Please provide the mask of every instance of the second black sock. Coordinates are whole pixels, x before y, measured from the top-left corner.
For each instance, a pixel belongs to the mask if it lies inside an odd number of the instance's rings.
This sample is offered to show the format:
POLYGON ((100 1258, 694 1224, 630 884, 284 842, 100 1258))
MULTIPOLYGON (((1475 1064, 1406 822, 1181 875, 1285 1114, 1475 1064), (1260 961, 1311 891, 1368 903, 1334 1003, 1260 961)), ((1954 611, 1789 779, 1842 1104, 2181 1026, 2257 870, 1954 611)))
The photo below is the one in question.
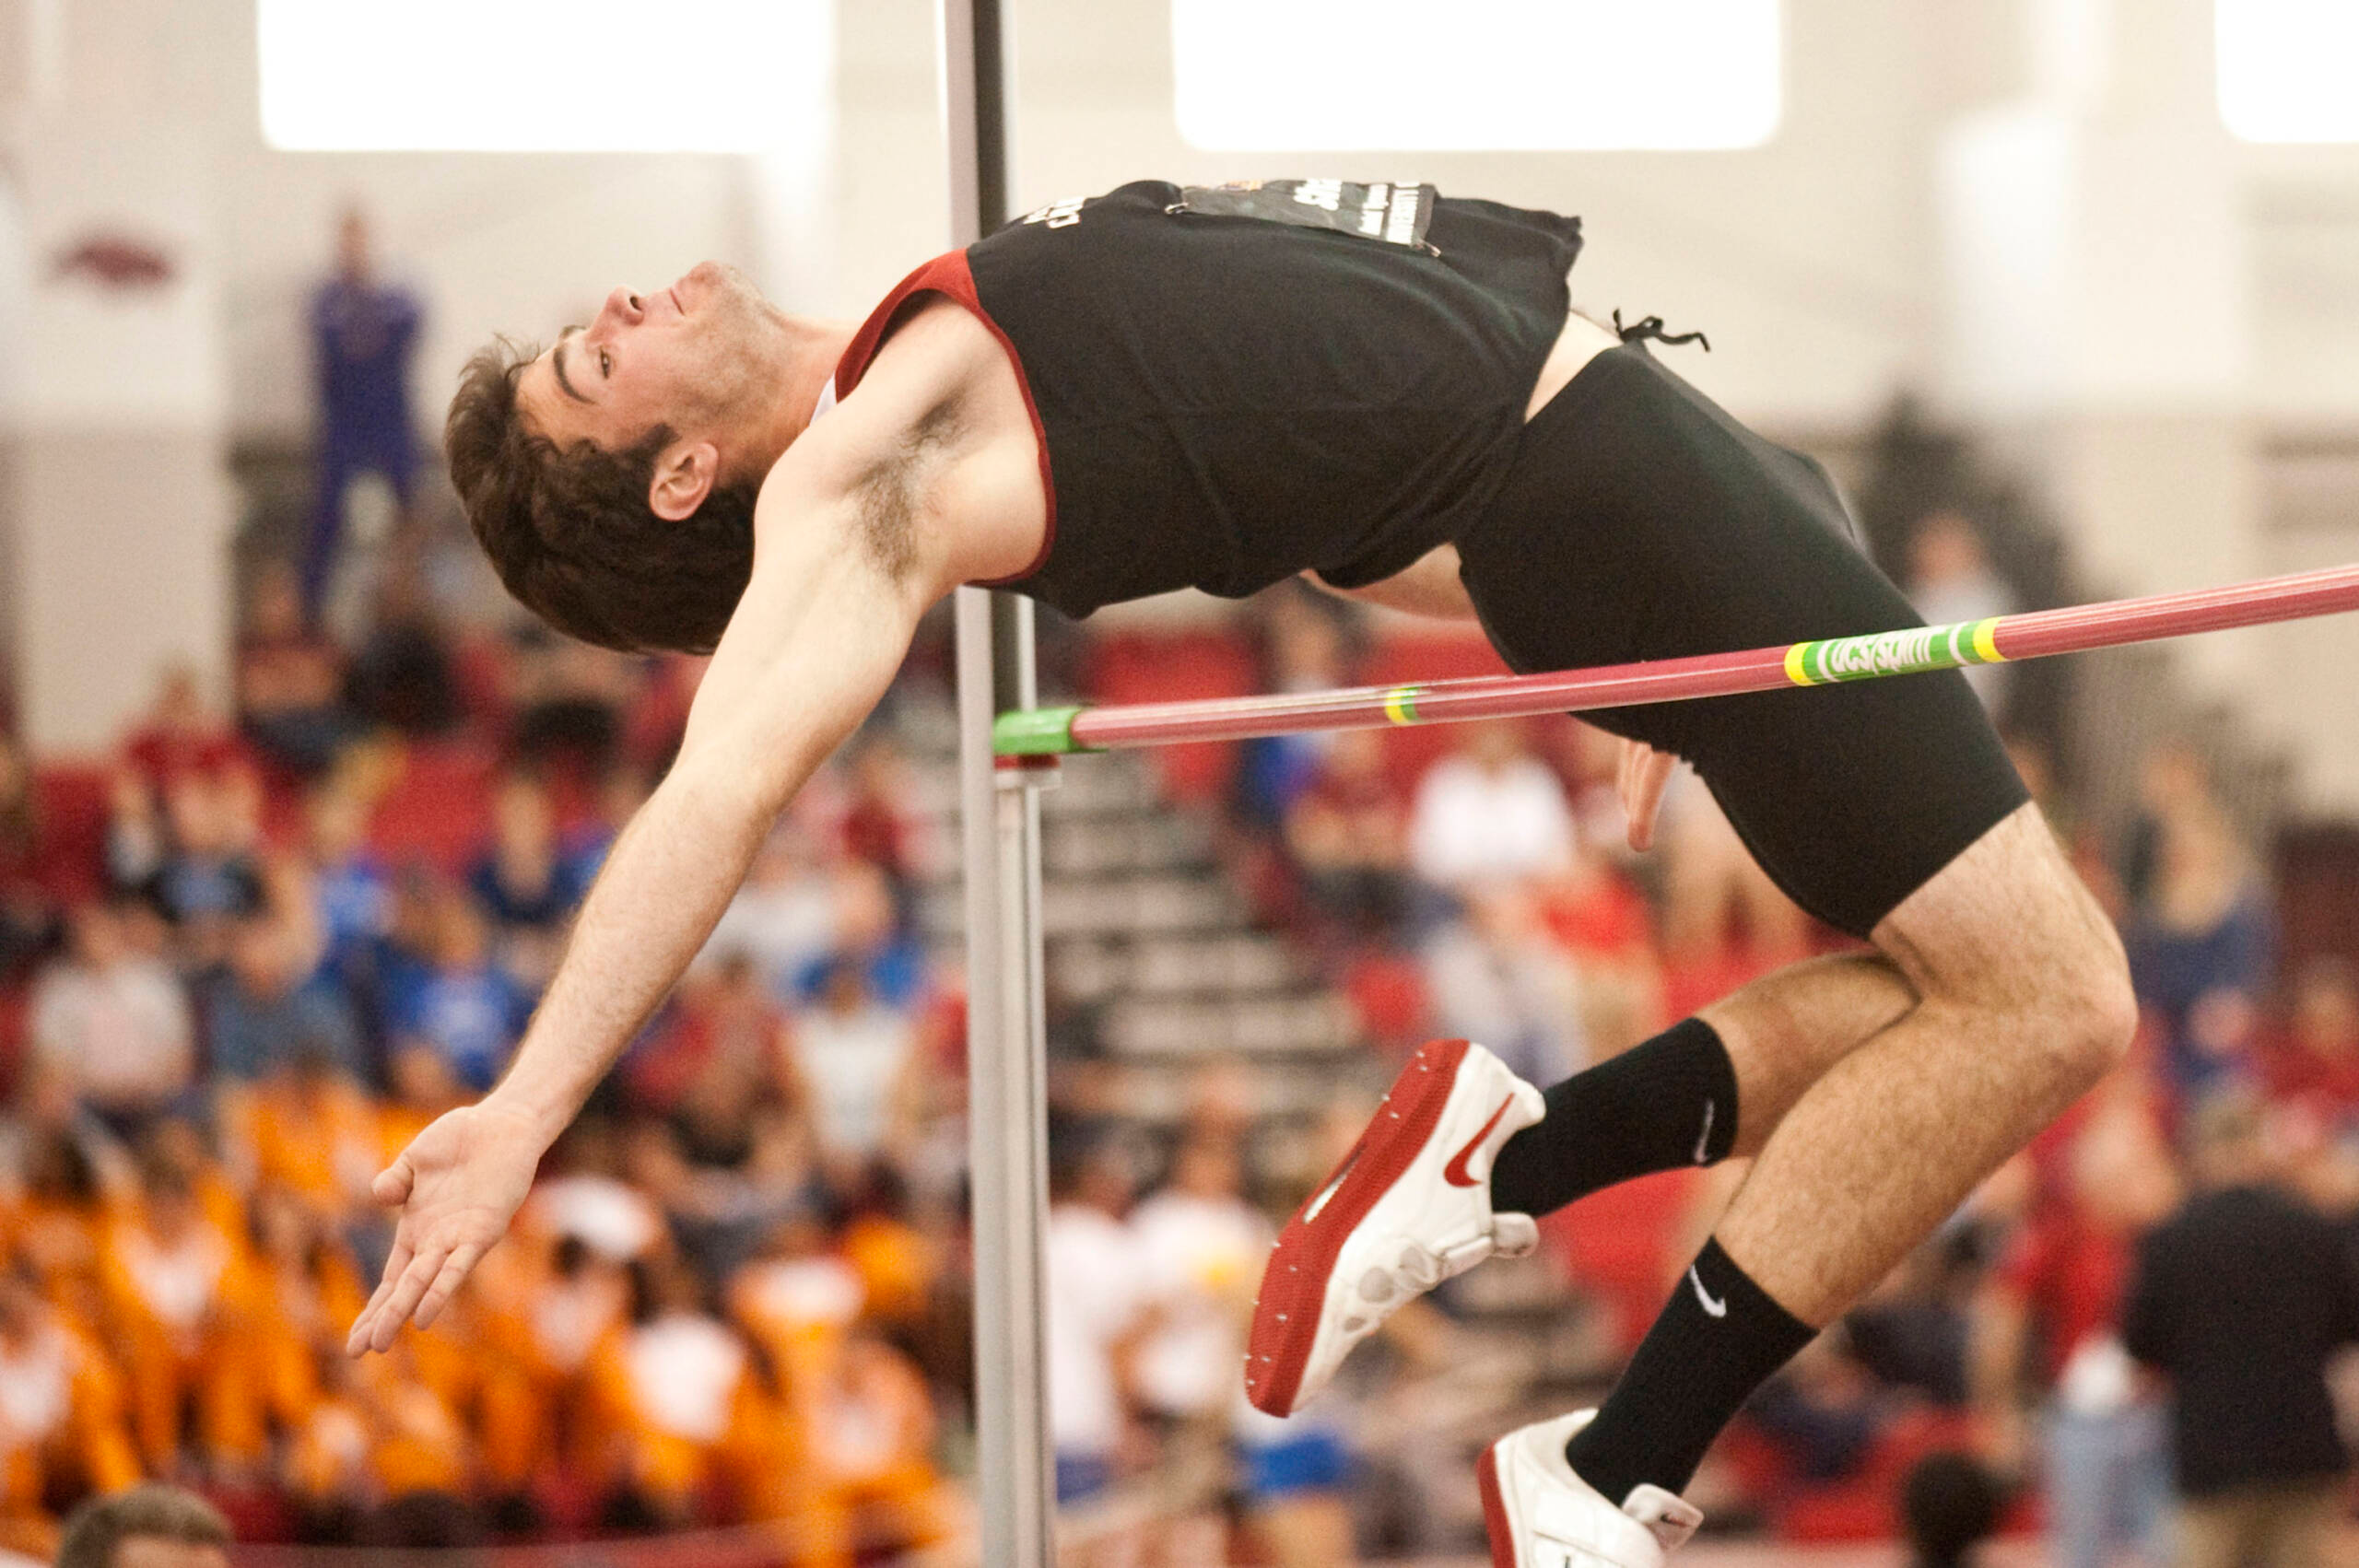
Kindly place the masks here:
POLYGON ((1651 1483, 1677 1493, 1692 1479, 1709 1445, 1760 1385, 1814 1338, 1817 1331, 1785 1309, 1736 1264, 1714 1239, 1706 1244, 1595 1418, 1570 1439, 1566 1455, 1576 1474, 1618 1506, 1638 1484, 1651 1483))
POLYGON ((1699 1019, 1688 1018, 1654 1037, 1545 1091, 1545 1119, 1516 1134, 1501 1147, 1490 1179, 1495 1210, 1541 1216, 1590 1193, 1637 1176, 1689 1164, 1711 1164, 1727 1155, 1737 1130, 1737 1086, 1733 1066, 1715 1030, 1699 1019))

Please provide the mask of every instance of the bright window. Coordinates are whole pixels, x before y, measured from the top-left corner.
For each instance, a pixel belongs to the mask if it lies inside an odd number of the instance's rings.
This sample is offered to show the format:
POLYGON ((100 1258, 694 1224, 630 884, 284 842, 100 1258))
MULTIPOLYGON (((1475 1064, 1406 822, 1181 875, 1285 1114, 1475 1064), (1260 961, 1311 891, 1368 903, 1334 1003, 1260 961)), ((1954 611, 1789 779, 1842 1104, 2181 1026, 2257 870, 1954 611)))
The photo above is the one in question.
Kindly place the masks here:
POLYGON ((1178 123, 1188 143, 1210 150, 1691 149, 1755 146, 1772 135, 1781 112, 1779 0, 1172 0, 1178 123))
POLYGON ((2253 142, 2304 143, 2359 141, 2359 6, 2343 0, 2215 0, 2217 88, 2221 115, 2232 133, 2253 142))
POLYGON ((620 0, 257 0, 263 132, 272 146, 299 150, 759 151, 780 145, 807 123, 795 111, 832 65, 832 0, 667 0, 660 6, 620 0))

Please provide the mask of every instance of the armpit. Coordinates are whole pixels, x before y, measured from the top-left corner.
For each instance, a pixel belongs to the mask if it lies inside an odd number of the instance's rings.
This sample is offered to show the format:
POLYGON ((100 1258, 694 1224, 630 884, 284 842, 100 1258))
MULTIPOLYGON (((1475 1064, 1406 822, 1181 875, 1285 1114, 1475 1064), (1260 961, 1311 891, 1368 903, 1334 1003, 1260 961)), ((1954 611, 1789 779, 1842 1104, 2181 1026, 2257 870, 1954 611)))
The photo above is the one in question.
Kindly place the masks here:
POLYGON ((856 514, 863 550, 886 579, 898 583, 907 580, 918 563, 917 532, 926 497, 954 451, 964 424, 955 400, 944 400, 911 424, 855 486, 856 514))

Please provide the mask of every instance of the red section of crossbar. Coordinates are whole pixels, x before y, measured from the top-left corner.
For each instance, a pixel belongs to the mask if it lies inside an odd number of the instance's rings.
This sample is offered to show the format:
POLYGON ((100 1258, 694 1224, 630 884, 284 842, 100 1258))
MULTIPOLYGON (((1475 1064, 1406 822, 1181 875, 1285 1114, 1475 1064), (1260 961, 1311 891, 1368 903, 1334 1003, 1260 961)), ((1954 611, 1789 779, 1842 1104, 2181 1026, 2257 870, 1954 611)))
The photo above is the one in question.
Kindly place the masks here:
MULTIPOLYGON (((1788 687, 1787 646, 1525 676, 1470 677, 1415 687, 1363 687, 1307 694, 1086 708, 1072 720, 1072 739, 1080 748, 1109 749, 1376 726, 1398 721, 1387 709, 1399 692, 1411 691, 1417 723, 1523 716, 1721 696, 1788 687)), ((2359 610, 2359 563, 2245 583, 2018 614, 2001 619, 1992 632, 1996 647, 2011 661, 2359 610)))

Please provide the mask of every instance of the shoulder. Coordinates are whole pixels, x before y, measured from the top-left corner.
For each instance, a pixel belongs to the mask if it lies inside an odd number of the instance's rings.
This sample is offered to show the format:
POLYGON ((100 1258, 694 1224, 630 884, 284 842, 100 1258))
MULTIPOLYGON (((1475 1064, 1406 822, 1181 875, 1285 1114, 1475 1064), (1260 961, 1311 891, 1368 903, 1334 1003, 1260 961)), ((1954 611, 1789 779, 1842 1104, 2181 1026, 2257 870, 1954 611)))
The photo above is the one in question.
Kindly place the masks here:
POLYGON ((930 294, 911 300, 851 392, 797 438, 764 483, 756 515, 756 574, 763 573, 765 545, 795 535, 824 544, 803 532, 807 523, 839 543, 857 541, 904 582, 919 579, 943 592, 959 581, 1003 576, 1035 555, 1046 515, 1031 423, 1006 352, 981 320, 951 298, 930 294))
POLYGON ((841 491, 869 478, 878 462, 904 452, 915 429, 965 400, 979 372, 999 350, 988 329, 962 306, 945 296, 926 296, 909 302, 851 392, 797 437, 774 468, 764 488, 765 501, 772 489, 841 491))

